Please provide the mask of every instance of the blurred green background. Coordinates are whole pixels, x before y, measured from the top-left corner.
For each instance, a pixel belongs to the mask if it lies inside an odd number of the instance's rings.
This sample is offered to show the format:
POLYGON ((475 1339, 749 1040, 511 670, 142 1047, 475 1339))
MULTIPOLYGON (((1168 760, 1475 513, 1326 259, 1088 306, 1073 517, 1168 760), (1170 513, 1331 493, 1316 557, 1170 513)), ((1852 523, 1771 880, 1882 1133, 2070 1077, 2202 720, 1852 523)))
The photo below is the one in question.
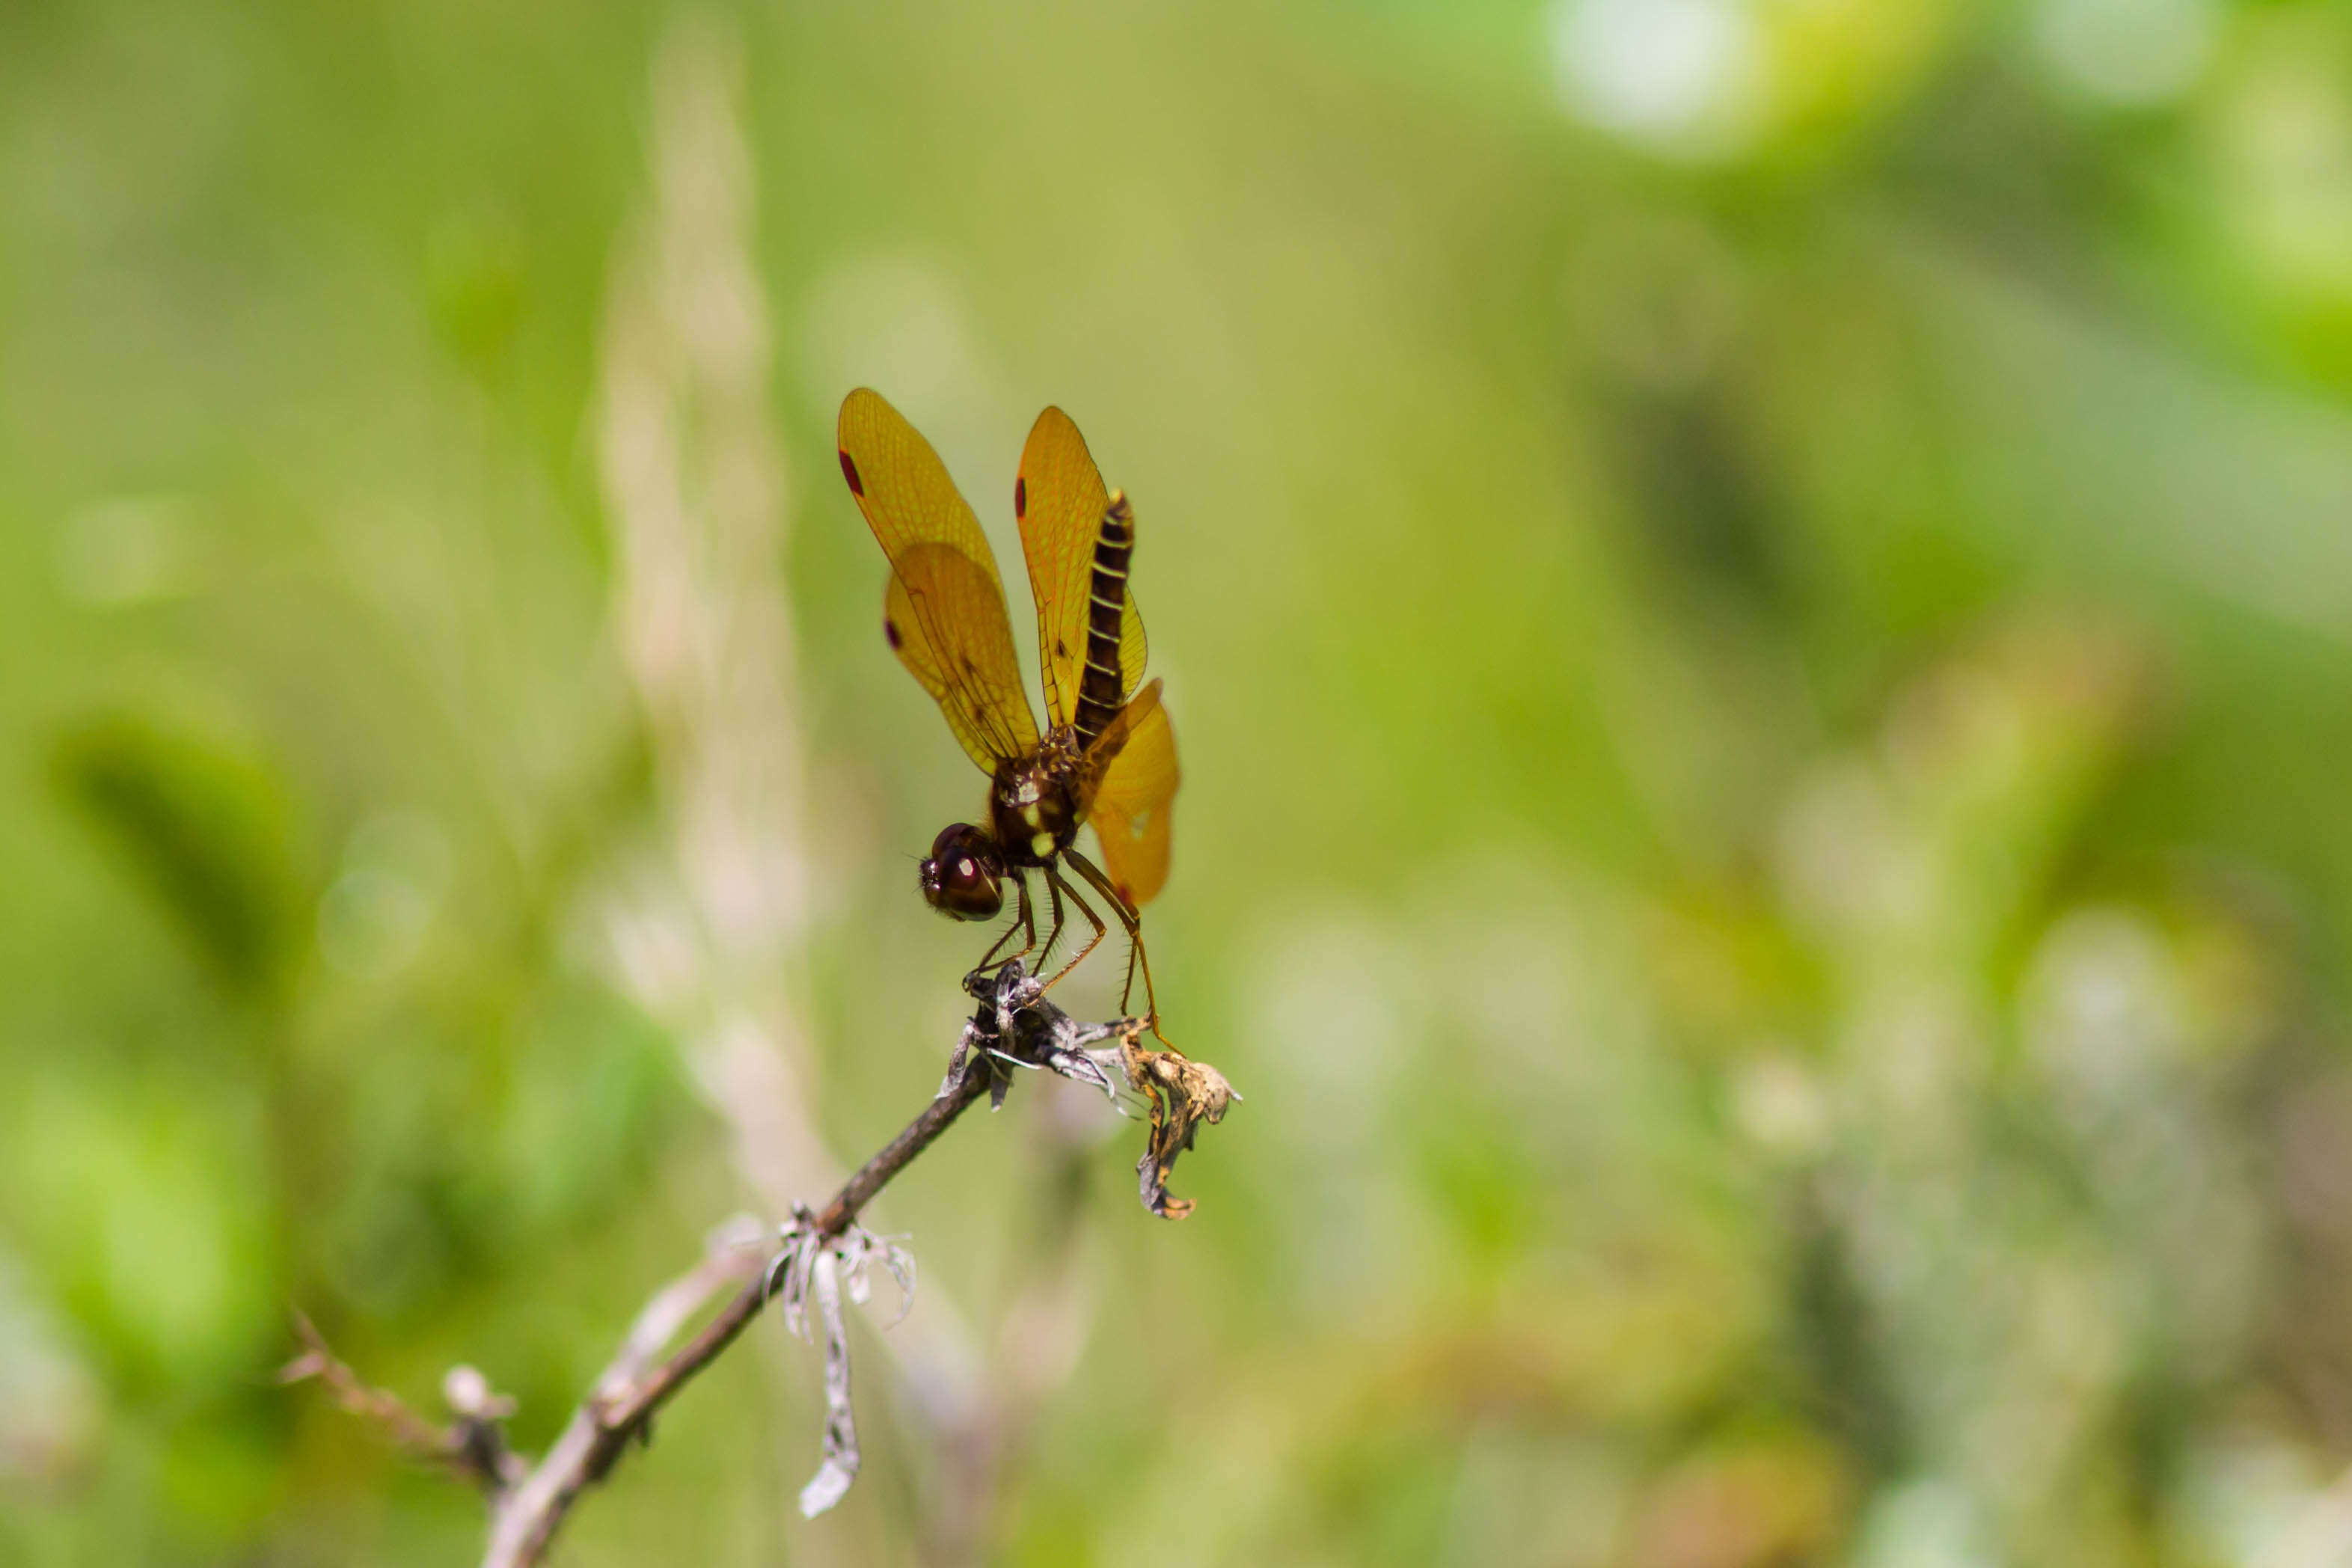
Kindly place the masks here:
MULTIPOLYGON (((885 570, 828 449, 842 394, 878 386, 938 445, 1018 577, 1007 495, 1030 418, 1059 402, 1139 507, 1139 587, 1184 759, 1173 880, 1148 920, 1170 1032, 1248 1097, 1175 1173, 1200 1212, 1171 1226, 1134 1202, 1139 1126, 1034 1080, 913 1166, 875 1212, 922 1260, 913 1317, 855 1325, 866 1473, 835 1515, 795 1516, 821 1424, 813 1351, 763 1322, 578 1511, 562 1563, 1744 1565, 2344 1564, 2352 1543, 2352 9, 2220 0, 1587 0, 1006 7, 16 3, 0 29, 0 1561, 30 1564, 466 1563, 480 1551, 478 1501, 274 1371, 299 1306, 363 1372, 426 1408, 461 1360, 520 1399, 516 1440, 545 1445, 646 1298, 732 1212, 773 1217, 892 1133, 937 1084, 980 942, 914 896, 913 858, 982 787, 877 634, 885 570)), ((1114 956, 1068 984, 1078 1013, 1111 1011, 1114 956)))

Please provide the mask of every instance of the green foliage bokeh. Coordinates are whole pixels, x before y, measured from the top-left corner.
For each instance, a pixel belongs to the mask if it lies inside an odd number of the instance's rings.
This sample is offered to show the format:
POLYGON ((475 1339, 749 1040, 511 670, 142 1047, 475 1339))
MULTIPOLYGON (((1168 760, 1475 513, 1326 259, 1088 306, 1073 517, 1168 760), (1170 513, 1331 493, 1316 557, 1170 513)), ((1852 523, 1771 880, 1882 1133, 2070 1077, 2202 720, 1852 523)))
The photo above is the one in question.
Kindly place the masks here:
MULTIPOLYGON (((858 1329, 867 1470, 836 1515, 803 1523, 790 1500, 817 1447, 814 1357, 770 1325, 684 1395, 564 1536, 565 1561, 1628 1564, 2299 1564, 2340 1525, 2352 1440, 2352 16, 2316 0, 1538 0, 1350 5, 220 6, 63 0, 0 16, 0 1562, 462 1562, 479 1551, 479 1504, 309 1391, 271 1385, 298 1306, 367 1374, 426 1407, 459 1362, 518 1397, 517 1442, 544 1446, 644 1301, 752 1191, 709 1062, 614 915, 673 851, 736 906, 678 784, 758 685, 719 668, 696 710, 649 699, 614 367, 723 366, 675 400, 688 445, 758 461, 676 476, 688 508, 757 495, 751 554, 687 563, 784 612, 794 769, 772 803, 808 849, 782 951, 725 956, 793 1000, 812 1111, 836 1160, 876 1148, 937 1084, 975 943, 914 898, 911 858, 980 787, 877 634, 884 570, 828 449, 841 395, 876 384, 938 445, 1017 578, 1009 490, 1027 421, 1059 403, 1139 512, 1136 582, 1184 758, 1172 882, 1147 921, 1171 1033, 1248 1096, 1177 1170, 1199 1213, 1170 1227, 1131 1201, 1139 1132, 1030 1088, 926 1154, 883 1205, 984 1354, 1028 1272, 1071 1247, 1084 1331, 950 1550, 950 1468, 877 1335, 858 1329), (681 47, 723 63, 711 103, 663 87, 681 47), (719 153, 664 163, 665 136, 709 110, 719 153), (631 337, 638 300, 669 310, 676 340, 631 337)), ((1109 1012, 1115 957, 1072 980, 1074 1010, 1109 1012)))

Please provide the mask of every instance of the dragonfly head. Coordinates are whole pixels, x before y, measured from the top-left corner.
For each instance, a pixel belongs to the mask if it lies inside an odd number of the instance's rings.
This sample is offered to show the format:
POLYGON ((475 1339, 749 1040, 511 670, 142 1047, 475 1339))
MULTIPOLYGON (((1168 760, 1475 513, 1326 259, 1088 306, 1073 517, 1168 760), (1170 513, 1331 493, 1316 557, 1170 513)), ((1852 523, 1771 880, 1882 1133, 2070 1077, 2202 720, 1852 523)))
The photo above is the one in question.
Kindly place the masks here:
POLYGON ((919 885, 926 900, 937 910, 961 920, 976 921, 992 919, 1002 910, 1003 899, 1000 883, 1004 873, 1003 861, 993 839, 982 829, 971 824, 959 823, 941 830, 919 868, 919 885))

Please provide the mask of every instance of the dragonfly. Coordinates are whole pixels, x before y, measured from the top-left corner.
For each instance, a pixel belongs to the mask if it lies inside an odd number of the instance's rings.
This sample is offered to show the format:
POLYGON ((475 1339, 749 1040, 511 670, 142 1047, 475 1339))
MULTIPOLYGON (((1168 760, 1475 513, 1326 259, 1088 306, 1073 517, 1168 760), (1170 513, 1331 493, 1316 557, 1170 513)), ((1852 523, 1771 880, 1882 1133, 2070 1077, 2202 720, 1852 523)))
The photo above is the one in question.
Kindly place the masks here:
POLYGON ((1136 517, 1124 491, 1108 489, 1076 424, 1057 406, 1041 412, 1025 442, 1013 500, 1035 609, 1047 727, 1042 733, 1021 681, 1002 577, 975 516, 929 443, 877 392, 859 387, 843 402, 836 439, 842 476, 890 563, 882 628, 889 647, 937 704, 963 751, 991 778, 983 823, 957 822, 940 831, 918 872, 921 893, 932 909, 962 921, 992 921, 1002 911, 1006 880, 1017 890, 1016 914, 978 968, 1024 957, 1038 946, 1029 874, 1038 872, 1051 908, 1050 928, 1034 968, 1042 970, 1064 931, 1066 901, 1093 927, 1090 938, 1045 984, 1056 983, 1100 943, 1108 928, 1065 871, 1109 905, 1131 944, 1120 1006, 1125 1011, 1139 967, 1154 1032, 1159 1018, 1139 912, 1164 887, 1170 865, 1171 808, 1181 778, 1160 679, 1139 684, 1148 649, 1142 621, 1127 582, 1136 540, 1136 517), (1080 826, 1091 823, 1101 852, 1099 867, 1076 847, 1080 826))

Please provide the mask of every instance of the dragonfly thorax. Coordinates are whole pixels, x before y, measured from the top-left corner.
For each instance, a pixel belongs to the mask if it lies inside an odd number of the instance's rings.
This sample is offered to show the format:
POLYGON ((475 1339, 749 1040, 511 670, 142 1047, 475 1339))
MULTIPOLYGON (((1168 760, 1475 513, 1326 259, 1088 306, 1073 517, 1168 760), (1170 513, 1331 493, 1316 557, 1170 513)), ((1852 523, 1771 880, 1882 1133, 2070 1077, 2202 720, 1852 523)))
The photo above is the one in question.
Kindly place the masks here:
POLYGON ((1083 814, 1076 785, 1078 756, 1067 730, 1056 730, 1027 758, 1001 761, 995 773, 990 798, 991 830, 1008 865, 1046 866, 1075 839, 1083 814))

